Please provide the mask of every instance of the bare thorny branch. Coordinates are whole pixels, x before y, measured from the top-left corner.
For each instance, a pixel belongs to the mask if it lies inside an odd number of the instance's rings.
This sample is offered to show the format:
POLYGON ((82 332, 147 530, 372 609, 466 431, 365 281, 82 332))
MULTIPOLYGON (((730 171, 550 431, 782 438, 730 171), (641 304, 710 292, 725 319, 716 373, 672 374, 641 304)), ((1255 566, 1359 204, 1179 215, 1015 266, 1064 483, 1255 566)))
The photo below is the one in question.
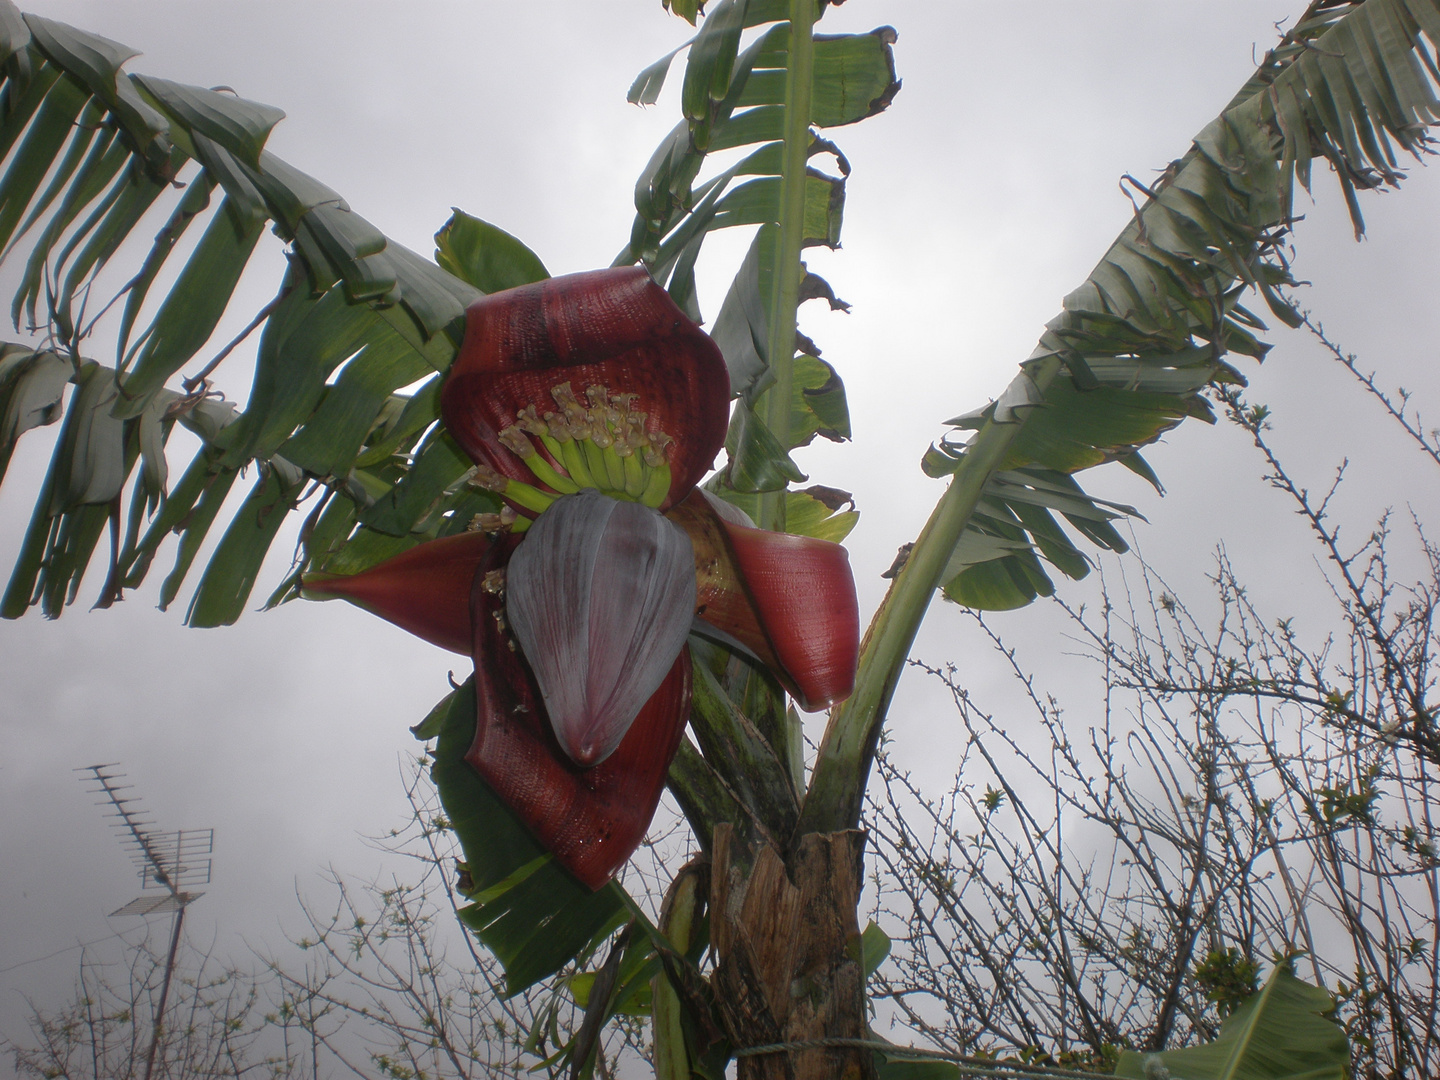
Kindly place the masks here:
POLYGON ((1300 311, 1302 323, 1332 356, 1353 375, 1370 396, 1376 400, 1417 446, 1435 462, 1440 465, 1440 429, 1432 428, 1427 431, 1420 412, 1411 405, 1412 394, 1403 387, 1397 387, 1393 394, 1383 389, 1377 380, 1376 372, 1362 370, 1355 354, 1346 352, 1326 335, 1323 325, 1308 312, 1300 311))
MULTIPOLYGON (((1440 549, 1428 540, 1419 517, 1412 518, 1420 552, 1428 569, 1428 579, 1406 586, 1393 581, 1386 548, 1390 535, 1390 516, 1387 512, 1357 549, 1343 548, 1340 528, 1331 521, 1330 504, 1345 472, 1343 462, 1324 497, 1318 501, 1286 469, 1266 437, 1269 413, 1265 407, 1247 405, 1235 390, 1222 393, 1231 420, 1246 430, 1267 463, 1266 481, 1290 497, 1320 544, 1337 575, 1327 583, 1335 593, 1352 640, 1351 667, 1341 669, 1339 675, 1355 684, 1349 697, 1328 687, 1324 680, 1325 664, 1314 664, 1290 647, 1287 656, 1289 671, 1277 671, 1272 681, 1277 697, 1312 695, 1300 703, 1327 710, 1387 741, 1403 741, 1432 765, 1440 765, 1440 726, 1428 698, 1436 683, 1431 660, 1437 639, 1435 618, 1440 602, 1440 549), (1356 691, 1369 691, 1368 697, 1356 696, 1356 691)), ((1266 648, 1281 644, 1275 633, 1258 643, 1266 648)))

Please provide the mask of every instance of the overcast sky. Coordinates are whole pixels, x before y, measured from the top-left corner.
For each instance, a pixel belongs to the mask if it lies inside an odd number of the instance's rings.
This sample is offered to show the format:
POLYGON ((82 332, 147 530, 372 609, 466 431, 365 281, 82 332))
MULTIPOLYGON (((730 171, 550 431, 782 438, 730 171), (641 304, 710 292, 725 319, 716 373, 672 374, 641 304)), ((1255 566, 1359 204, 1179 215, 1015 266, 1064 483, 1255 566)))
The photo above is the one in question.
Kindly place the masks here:
MULTIPOLYGON (((883 593, 879 574, 922 524, 941 487, 920 474, 917 460, 948 418, 1002 391, 1065 293, 1081 281, 1132 211, 1116 186, 1120 175, 1153 176, 1229 99, 1300 0, 955 3, 851 0, 825 17, 827 32, 894 24, 903 89, 888 113, 833 133, 852 163, 841 252, 807 256, 854 310, 849 316, 805 310, 801 323, 847 382, 856 441, 798 455, 814 481, 854 491, 863 517, 849 543, 866 618, 883 593)), ((104 916, 138 893, 131 867, 71 770, 95 762, 119 762, 163 828, 215 827, 215 881, 193 911, 197 935, 275 945, 296 921, 295 891, 317 893, 325 864, 364 878, 380 860, 358 837, 387 831, 404 815, 399 759, 418 748, 407 732, 446 691, 445 673, 464 664, 344 605, 295 603, 222 630, 190 631, 180 624, 187 592, 168 615, 154 609, 160 573, 113 611, 87 612, 100 580, 87 579, 81 602, 54 623, 35 615, 0 625, 0 1027, 13 1033, 23 990, 44 999, 69 982, 78 953, 25 963, 120 927, 104 916)), ((34 10, 126 43, 144 53, 128 69, 207 86, 220 84, 287 111, 269 149, 333 187, 388 235, 423 254, 455 205, 524 238, 556 274, 608 265, 629 234, 633 180, 677 115, 673 91, 647 111, 623 101, 633 74, 689 36, 654 0, 548 3, 211 2, 207 0, 48 0, 34 10)), ((1406 191, 1365 200, 1371 238, 1354 243, 1327 174, 1317 169, 1321 198, 1300 231, 1298 271, 1327 326, 1387 381, 1437 401, 1432 345, 1440 328, 1433 291, 1440 248, 1440 176, 1417 168, 1406 191)), ((1191 422, 1147 455, 1170 489, 1163 501, 1123 469, 1085 481, 1095 491, 1136 504, 1151 522, 1136 526, 1141 548, 1180 585, 1198 587, 1222 538, 1261 597, 1303 613, 1294 567, 1311 556, 1298 522, 1264 488, 1240 434, 1191 422)), ((1347 453, 1358 458, 1340 509, 1363 524, 1388 505, 1435 505, 1436 481, 1400 443, 1370 435, 1376 413, 1303 340, 1276 332, 1273 358, 1254 374, 1254 398, 1277 408, 1275 439, 1298 454, 1316 487, 1347 453)), ((895 753, 940 782, 954 763, 958 744, 941 694, 911 678, 893 708, 895 753)), ((54 437, 52 428, 26 437, 0 495, 0 562, 8 572, 54 437)), ((964 681, 984 693, 1004 676, 968 639, 957 612, 935 605, 915 654, 960 665, 964 681)), ((1064 664, 1052 615, 1041 609, 1003 617, 1035 665, 1064 664)), ((229 338, 274 291, 278 253, 252 273, 216 338, 229 338)), ((709 319, 749 239, 716 242, 702 276, 709 319)), ((282 535, 256 593, 257 605, 284 573, 291 546, 282 535)), ((219 386, 243 401, 250 374, 241 357, 220 370, 219 386)))

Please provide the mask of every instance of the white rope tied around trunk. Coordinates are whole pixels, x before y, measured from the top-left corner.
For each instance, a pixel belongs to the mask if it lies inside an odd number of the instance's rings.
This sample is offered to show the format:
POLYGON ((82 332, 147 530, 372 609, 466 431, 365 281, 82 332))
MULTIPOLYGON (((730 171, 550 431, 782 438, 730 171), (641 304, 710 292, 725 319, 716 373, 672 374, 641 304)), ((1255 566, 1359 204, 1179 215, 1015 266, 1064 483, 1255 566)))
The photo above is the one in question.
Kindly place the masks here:
POLYGON ((767 1044, 733 1050, 735 1058, 819 1049, 869 1049, 890 1057, 945 1061, 954 1064, 962 1075, 1000 1080, 1016 1080, 1033 1077, 1039 1080, 1096 1080, 1106 1074, 994 1060, 911 1047, 903 1047, 876 1040, 836 1037, 767 1044))

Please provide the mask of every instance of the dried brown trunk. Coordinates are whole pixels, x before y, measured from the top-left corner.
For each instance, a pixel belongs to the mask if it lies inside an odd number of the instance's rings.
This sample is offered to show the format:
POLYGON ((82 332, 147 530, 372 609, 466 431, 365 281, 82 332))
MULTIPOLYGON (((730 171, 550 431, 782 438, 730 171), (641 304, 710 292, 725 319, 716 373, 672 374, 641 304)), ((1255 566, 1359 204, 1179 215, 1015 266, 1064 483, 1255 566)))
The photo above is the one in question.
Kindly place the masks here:
MULTIPOLYGON (((767 844, 752 852, 744 849, 727 824, 715 829, 712 859, 710 907, 711 944, 717 961, 713 979, 716 1001, 733 1044, 739 1048, 809 1040, 866 1038, 867 1029, 857 910, 862 878, 863 831, 801 836, 788 865, 780 852, 767 844)), ((840 1047, 819 1047, 738 1058, 739 1080, 874 1080, 873 1058, 869 1050, 840 1047)))

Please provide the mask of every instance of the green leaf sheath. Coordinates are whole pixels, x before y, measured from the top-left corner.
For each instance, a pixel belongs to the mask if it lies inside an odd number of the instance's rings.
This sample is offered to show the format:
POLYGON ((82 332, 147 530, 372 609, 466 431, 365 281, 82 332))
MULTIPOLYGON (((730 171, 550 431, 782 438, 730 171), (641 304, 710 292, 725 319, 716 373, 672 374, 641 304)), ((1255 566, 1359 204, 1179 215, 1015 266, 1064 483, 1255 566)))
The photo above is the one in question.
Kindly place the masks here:
POLYGON ((728 655, 702 643, 692 642, 694 693, 690 725, 703 754, 721 776, 730 792, 746 806, 750 817, 761 824, 772 840, 790 835, 799 805, 788 770, 776 750, 726 692, 710 667, 728 655))

